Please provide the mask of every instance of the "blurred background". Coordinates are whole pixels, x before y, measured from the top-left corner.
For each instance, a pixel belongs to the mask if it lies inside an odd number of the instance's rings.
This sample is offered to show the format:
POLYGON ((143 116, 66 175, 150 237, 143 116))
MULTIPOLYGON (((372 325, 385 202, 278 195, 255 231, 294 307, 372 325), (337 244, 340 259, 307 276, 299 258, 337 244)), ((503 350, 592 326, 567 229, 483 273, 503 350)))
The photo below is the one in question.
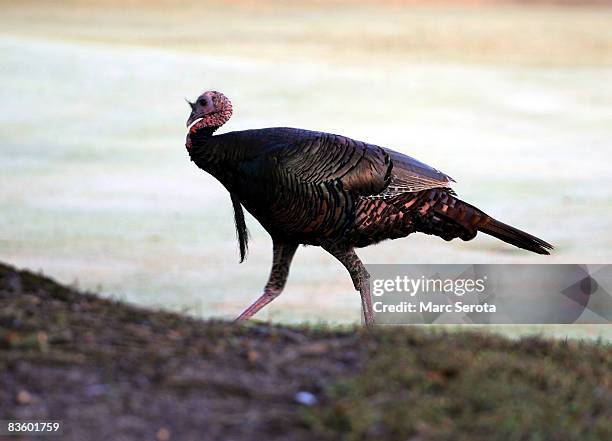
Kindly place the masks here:
MULTIPOLYGON (((223 91, 234 103, 234 116, 222 131, 275 126, 291 126, 338 133, 405 152, 455 177, 458 195, 496 217, 557 245, 553 256, 543 257, 518 250, 483 235, 468 243, 418 235, 360 250, 365 263, 611 263, 612 169, 612 1, 303 1, 27 1, 0 1, 0 260, 43 272, 68 284, 143 305, 174 309, 205 317, 232 318, 260 294, 269 272, 272 241, 252 217, 246 219, 253 237, 248 261, 239 265, 229 194, 213 179, 190 162, 184 146, 188 108, 184 101, 210 89, 223 91)), ((260 319, 287 322, 353 323, 359 321, 360 301, 345 270, 334 259, 315 247, 299 249, 285 293, 258 315, 260 319)), ((592 327, 558 327, 546 331, 562 335, 600 335, 611 330, 592 327)))

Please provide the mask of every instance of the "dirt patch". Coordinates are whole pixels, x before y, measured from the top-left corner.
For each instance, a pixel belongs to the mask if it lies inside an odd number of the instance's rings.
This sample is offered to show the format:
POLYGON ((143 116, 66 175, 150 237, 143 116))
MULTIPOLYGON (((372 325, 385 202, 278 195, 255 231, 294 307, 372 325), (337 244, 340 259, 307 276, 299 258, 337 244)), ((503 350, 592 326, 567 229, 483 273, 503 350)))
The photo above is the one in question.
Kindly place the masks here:
POLYGON ((356 343, 359 334, 290 329, 255 325, 241 328, 227 323, 205 322, 163 312, 152 312, 79 293, 29 272, 20 272, 6 266, 0 266, 0 405, 3 418, 49 418, 63 421, 64 440, 155 439, 158 433, 182 440, 225 439, 283 439, 288 440, 311 439, 299 413, 300 405, 293 399, 297 392, 305 390, 318 395, 333 377, 356 370, 364 352, 356 343))

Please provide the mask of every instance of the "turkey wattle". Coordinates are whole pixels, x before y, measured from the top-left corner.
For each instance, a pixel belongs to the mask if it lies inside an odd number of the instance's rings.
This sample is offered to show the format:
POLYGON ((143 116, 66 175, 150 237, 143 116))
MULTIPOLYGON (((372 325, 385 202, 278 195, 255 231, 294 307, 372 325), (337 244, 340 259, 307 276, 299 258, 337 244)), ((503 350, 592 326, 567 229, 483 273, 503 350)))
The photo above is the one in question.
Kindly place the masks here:
POLYGON ((360 292, 366 325, 373 325, 373 312, 367 271, 354 250, 388 239, 396 239, 418 232, 439 236, 446 240, 457 238, 467 241, 473 239, 479 231, 521 248, 540 254, 548 254, 553 247, 545 241, 496 220, 475 207, 458 199, 450 186, 453 180, 443 173, 410 157, 392 150, 338 135, 293 128, 267 128, 213 135, 232 115, 232 104, 221 92, 209 91, 202 94, 191 106, 186 144, 191 160, 222 183, 231 195, 242 261, 247 250, 248 235, 242 205, 256 218, 271 236, 273 243, 273 262, 270 276, 262 295, 239 316, 238 320, 248 319, 281 293, 287 279, 292 258, 300 244, 320 246, 340 261, 349 272, 356 290, 360 292))

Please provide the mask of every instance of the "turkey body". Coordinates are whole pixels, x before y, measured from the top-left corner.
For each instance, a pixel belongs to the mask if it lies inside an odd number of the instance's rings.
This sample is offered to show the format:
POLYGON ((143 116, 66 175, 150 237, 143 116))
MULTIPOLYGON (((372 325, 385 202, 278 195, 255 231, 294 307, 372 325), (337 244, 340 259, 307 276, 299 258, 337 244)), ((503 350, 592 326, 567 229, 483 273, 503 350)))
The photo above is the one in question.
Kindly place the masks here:
POLYGON ((552 246, 543 240, 496 220, 477 208, 459 199, 450 187, 453 180, 443 173, 415 159, 386 148, 334 134, 282 127, 231 132, 219 135, 212 134, 232 116, 232 104, 221 92, 206 91, 194 103, 190 103, 191 113, 187 121, 189 129, 186 144, 190 157, 198 166, 218 179, 231 194, 242 260, 245 256, 248 239, 243 207, 247 209, 270 234, 273 244, 272 269, 262 295, 239 316, 239 320, 248 319, 282 292, 287 280, 292 259, 299 245, 318 245, 339 260, 348 270, 356 290, 360 292, 365 323, 372 326, 374 319, 368 273, 354 250, 388 239, 401 238, 417 231, 447 239, 471 240, 481 231, 518 247, 540 254, 548 254, 552 246))
MULTIPOLYGON (((453 179, 439 171, 410 157, 391 150, 338 135, 292 128, 267 128, 228 133, 211 137, 202 142, 195 141, 190 153, 192 159, 197 165, 217 178, 263 226, 272 237, 310 245, 321 245, 330 241, 345 241, 356 247, 364 247, 384 240, 404 237, 416 231, 437 234, 436 226, 444 220, 434 214, 435 207, 450 209, 456 200, 449 186, 453 179)), ((449 218, 445 230, 441 232, 445 239, 474 237, 475 232, 449 218)), ((465 213, 465 217, 473 220, 472 213, 465 213)))

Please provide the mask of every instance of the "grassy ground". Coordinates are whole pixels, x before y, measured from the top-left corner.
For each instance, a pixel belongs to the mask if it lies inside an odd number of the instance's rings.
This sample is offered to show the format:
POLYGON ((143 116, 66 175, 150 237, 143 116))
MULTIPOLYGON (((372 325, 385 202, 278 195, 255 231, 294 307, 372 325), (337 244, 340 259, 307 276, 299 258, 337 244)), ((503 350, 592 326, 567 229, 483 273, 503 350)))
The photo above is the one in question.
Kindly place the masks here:
MULTIPOLYGON (((555 253, 545 258, 517 250, 488 236, 466 243, 416 235, 359 251, 365 263, 604 263, 611 262, 612 170, 608 165, 612 149, 612 9, 585 7, 417 7, 389 2, 297 2, 115 1, 0 1, 0 95, 0 259, 45 272, 64 282, 147 306, 190 311, 194 316, 231 318, 259 295, 269 271, 271 247, 268 235, 247 215, 253 239, 248 261, 238 267, 231 209, 225 189, 189 162, 184 147, 186 107, 183 97, 192 98, 205 88, 223 90, 234 102, 235 115, 223 131, 275 126, 292 126, 339 133, 402 151, 454 176, 458 195, 494 216, 555 244, 555 253)), ((259 318, 286 323, 313 322, 354 323, 359 321, 359 302, 345 268, 318 248, 299 249, 286 292, 262 312, 259 318)), ((545 328, 555 335, 602 335, 590 328, 545 328)), ((534 332, 534 327, 511 328, 511 335, 534 332)))
POLYGON ((304 1, 298 2, 268 1, 188 1, 184 2, 137 0, 128 2, 75 0, 60 3, 40 0, 15 2, 2 0, 2 34, 18 35, 30 38, 50 38, 81 42, 121 45, 139 45, 226 57, 266 59, 326 61, 343 65, 348 62, 359 63, 434 61, 457 62, 477 62, 547 66, 608 65, 612 64, 612 31, 609 26, 612 8, 594 7, 592 3, 579 2, 574 7, 485 4, 464 8, 459 2, 431 7, 428 2, 374 2, 350 1, 330 2, 304 1))
POLYGON ((474 333, 429 333, 419 328, 379 329, 369 332, 359 328, 292 328, 252 323, 246 326, 195 320, 169 313, 148 311, 77 292, 38 275, 0 264, 0 414, 4 418, 42 418, 62 420, 65 440, 190 440, 213 439, 254 440, 268 439, 299 440, 606 440, 612 438, 612 349, 609 344, 524 338, 516 341, 474 333), (307 392, 306 399, 299 397, 298 392, 307 392))

